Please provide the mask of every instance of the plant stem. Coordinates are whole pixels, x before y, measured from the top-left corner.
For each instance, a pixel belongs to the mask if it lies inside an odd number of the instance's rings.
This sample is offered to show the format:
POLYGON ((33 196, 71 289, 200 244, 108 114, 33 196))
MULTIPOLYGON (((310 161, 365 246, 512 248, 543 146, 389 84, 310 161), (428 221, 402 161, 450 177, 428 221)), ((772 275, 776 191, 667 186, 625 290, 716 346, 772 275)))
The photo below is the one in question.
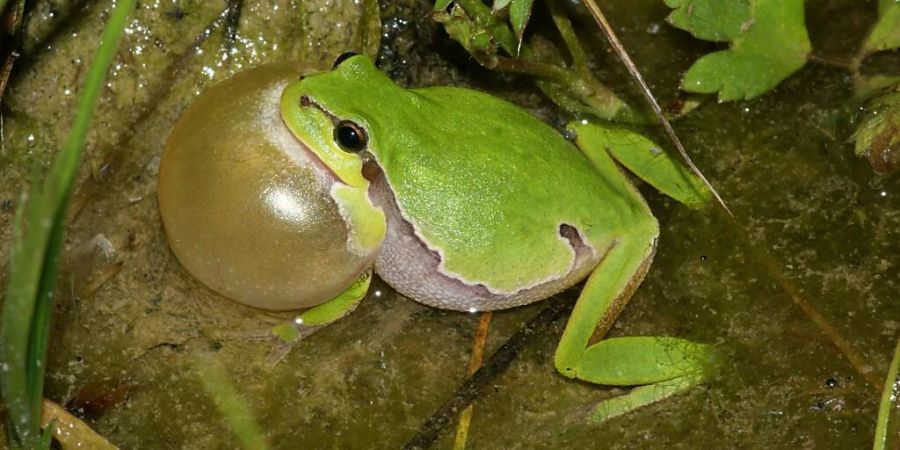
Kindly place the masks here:
POLYGON ((587 64, 587 58, 580 44, 568 17, 559 5, 558 0, 547 0, 546 4, 550 11, 552 19, 566 46, 572 59, 572 65, 578 74, 583 78, 591 76, 589 68, 587 64))
MULTIPOLYGON (((888 434, 890 429, 891 419, 896 413, 891 409, 897 409, 900 404, 900 381, 897 376, 900 375, 900 339, 898 339, 897 345, 895 350, 882 393, 876 427, 873 450, 885 450, 889 448, 897 448, 890 445, 898 442, 891 442, 888 434)), ((899 439, 896 435, 894 439, 899 439)))

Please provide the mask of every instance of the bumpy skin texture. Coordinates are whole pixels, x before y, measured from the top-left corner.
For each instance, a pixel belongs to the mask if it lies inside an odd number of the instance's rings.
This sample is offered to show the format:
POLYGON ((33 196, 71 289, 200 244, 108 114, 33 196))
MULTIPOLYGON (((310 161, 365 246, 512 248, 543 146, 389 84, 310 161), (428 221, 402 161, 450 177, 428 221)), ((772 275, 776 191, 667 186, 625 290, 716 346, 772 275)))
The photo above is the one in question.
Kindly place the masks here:
POLYGON ((378 273, 390 284, 413 299, 447 309, 494 310, 539 300, 581 280, 619 238, 637 229, 644 234, 654 234, 656 224, 643 201, 634 202, 635 192, 620 192, 633 187, 618 180, 607 182, 585 156, 553 129, 512 104, 476 91, 446 87, 407 90, 395 85, 364 57, 353 57, 331 72, 308 77, 287 87, 282 98, 282 111, 288 125, 302 141, 313 140, 320 145, 307 145, 343 179, 351 180, 365 161, 377 165, 385 180, 369 191, 378 206, 385 207, 384 192, 392 193, 400 217, 388 215, 388 237, 377 264, 378 273), (367 131, 368 144, 354 167, 327 134, 339 120, 351 120, 367 131), (439 258, 434 271, 463 285, 473 294, 469 296, 451 295, 421 268, 428 254, 439 258), (408 234, 410 229, 427 252, 412 252, 408 234), (565 225, 577 231, 575 240, 560 235, 565 225), (342 166, 328 162, 337 158, 342 166))

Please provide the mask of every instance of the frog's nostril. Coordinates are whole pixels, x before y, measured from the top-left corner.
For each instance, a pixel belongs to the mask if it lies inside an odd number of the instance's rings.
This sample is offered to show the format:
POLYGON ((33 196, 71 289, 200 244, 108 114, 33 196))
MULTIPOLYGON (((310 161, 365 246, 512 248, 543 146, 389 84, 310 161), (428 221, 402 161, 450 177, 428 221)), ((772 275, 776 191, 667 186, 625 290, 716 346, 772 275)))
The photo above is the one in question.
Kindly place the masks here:
POLYGON ((303 107, 307 107, 311 105, 311 101, 309 100, 308 96, 304 95, 300 97, 300 106, 303 107))

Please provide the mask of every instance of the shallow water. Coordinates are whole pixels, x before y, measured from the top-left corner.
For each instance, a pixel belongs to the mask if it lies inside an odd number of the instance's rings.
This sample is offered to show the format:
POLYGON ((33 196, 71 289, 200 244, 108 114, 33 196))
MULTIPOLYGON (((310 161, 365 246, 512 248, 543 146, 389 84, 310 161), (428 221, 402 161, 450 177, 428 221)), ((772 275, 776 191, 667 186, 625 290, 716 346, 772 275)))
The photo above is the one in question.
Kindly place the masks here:
MULTIPOLYGON (((642 187, 663 228, 658 252, 648 276, 612 330, 613 335, 672 335, 715 344, 725 363, 708 385, 600 425, 582 423, 584 408, 620 391, 572 381, 555 374, 551 359, 566 316, 534 334, 478 398, 469 438, 471 448, 607 447, 612 448, 863 448, 871 446, 879 391, 866 379, 883 380, 900 328, 900 190, 897 177, 881 178, 852 153, 851 82, 845 70, 811 63, 769 94, 752 101, 719 104, 712 100, 674 124, 689 150, 735 212, 734 221, 713 210, 691 211, 642 187), (861 357, 863 364, 854 368, 798 304, 810 302, 861 357)), ((80 407, 95 429, 123 448, 236 448, 227 426, 199 385, 195 363, 199 354, 213 354, 226 366, 274 448, 397 448, 410 440, 464 381, 477 316, 430 309, 398 296, 380 281, 354 314, 303 341, 273 370, 264 364, 272 343, 250 337, 291 316, 243 307, 208 290, 182 270, 167 247, 156 208, 156 169, 169 128, 196 94, 245 66, 296 58, 324 68, 347 47, 360 12, 351 0, 244 2, 234 41, 224 40, 223 2, 143 3, 130 26, 94 121, 67 239, 67 258, 54 323, 47 397, 80 407)), ((13 199, 12 208, 0 210, 0 255, 5 260, 12 211, 33 159, 51 153, 63 139, 105 11, 94 3, 72 11, 38 2, 29 30, 30 35, 3 105, 3 146, 0 155, 0 200, 13 199)), ((458 83, 480 87, 523 103, 544 117, 556 117, 527 82, 492 75, 474 66, 427 19, 427 3, 394 1, 384 12, 386 68, 400 81, 414 85, 458 83)), ((681 73, 700 55, 714 48, 664 24, 666 9, 659 1, 606 2, 607 14, 663 103, 673 97, 681 73)), ((838 59, 851 55, 874 16, 874 7, 861 1, 808 1, 807 20, 817 56, 838 59)), ((495 314, 487 345, 488 356, 548 304, 564 306, 574 301, 574 290, 547 302, 495 314)), ((591 45, 599 75, 625 97, 638 98, 601 40, 591 45)), ((440 433, 437 448, 452 446, 452 429, 440 433)))

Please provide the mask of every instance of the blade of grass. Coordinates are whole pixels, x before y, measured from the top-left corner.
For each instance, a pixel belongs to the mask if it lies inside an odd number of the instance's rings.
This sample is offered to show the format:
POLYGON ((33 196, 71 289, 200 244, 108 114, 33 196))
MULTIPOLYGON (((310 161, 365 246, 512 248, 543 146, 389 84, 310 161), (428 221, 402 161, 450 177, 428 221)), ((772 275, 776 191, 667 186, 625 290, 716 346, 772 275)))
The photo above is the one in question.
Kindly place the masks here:
POLYGON ((876 425, 875 438, 873 448, 875 450, 885 450, 891 448, 895 448, 900 442, 900 436, 894 435, 894 437, 889 436, 891 428, 898 430, 897 424, 890 426, 892 419, 896 420, 899 413, 896 411, 900 406, 900 373, 900 339, 898 339, 897 346, 895 350, 885 383, 881 398, 878 417, 876 425))
MULTIPOLYGON (((473 342, 473 347, 467 374, 471 377, 482 365, 484 350, 492 316, 492 311, 482 312, 473 342)), ((468 435, 472 417, 474 413, 474 402, 466 407, 460 415, 453 447, 456 450, 466 450, 468 435)))
POLYGON ((134 9, 134 0, 119 0, 101 36, 100 45, 86 77, 69 135, 53 162, 42 186, 32 185, 30 194, 24 196, 16 215, 10 259, 7 294, 0 317, 0 392, 6 405, 10 439, 12 447, 40 448, 40 416, 50 319, 65 225, 66 212, 91 118, 110 64, 115 53, 128 15, 134 9))
POLYGON ((232 433, 242 447, 247 450, 265 450, 269 448, 266 440, 258 424, 251 413, 247 403, 229 378, 226 370, 216 358, 210 355, 197 355, 194 360, 194 365, 199 374, 199 378, 205 390, 209 394, 220 414, 232 429, 232 433))

